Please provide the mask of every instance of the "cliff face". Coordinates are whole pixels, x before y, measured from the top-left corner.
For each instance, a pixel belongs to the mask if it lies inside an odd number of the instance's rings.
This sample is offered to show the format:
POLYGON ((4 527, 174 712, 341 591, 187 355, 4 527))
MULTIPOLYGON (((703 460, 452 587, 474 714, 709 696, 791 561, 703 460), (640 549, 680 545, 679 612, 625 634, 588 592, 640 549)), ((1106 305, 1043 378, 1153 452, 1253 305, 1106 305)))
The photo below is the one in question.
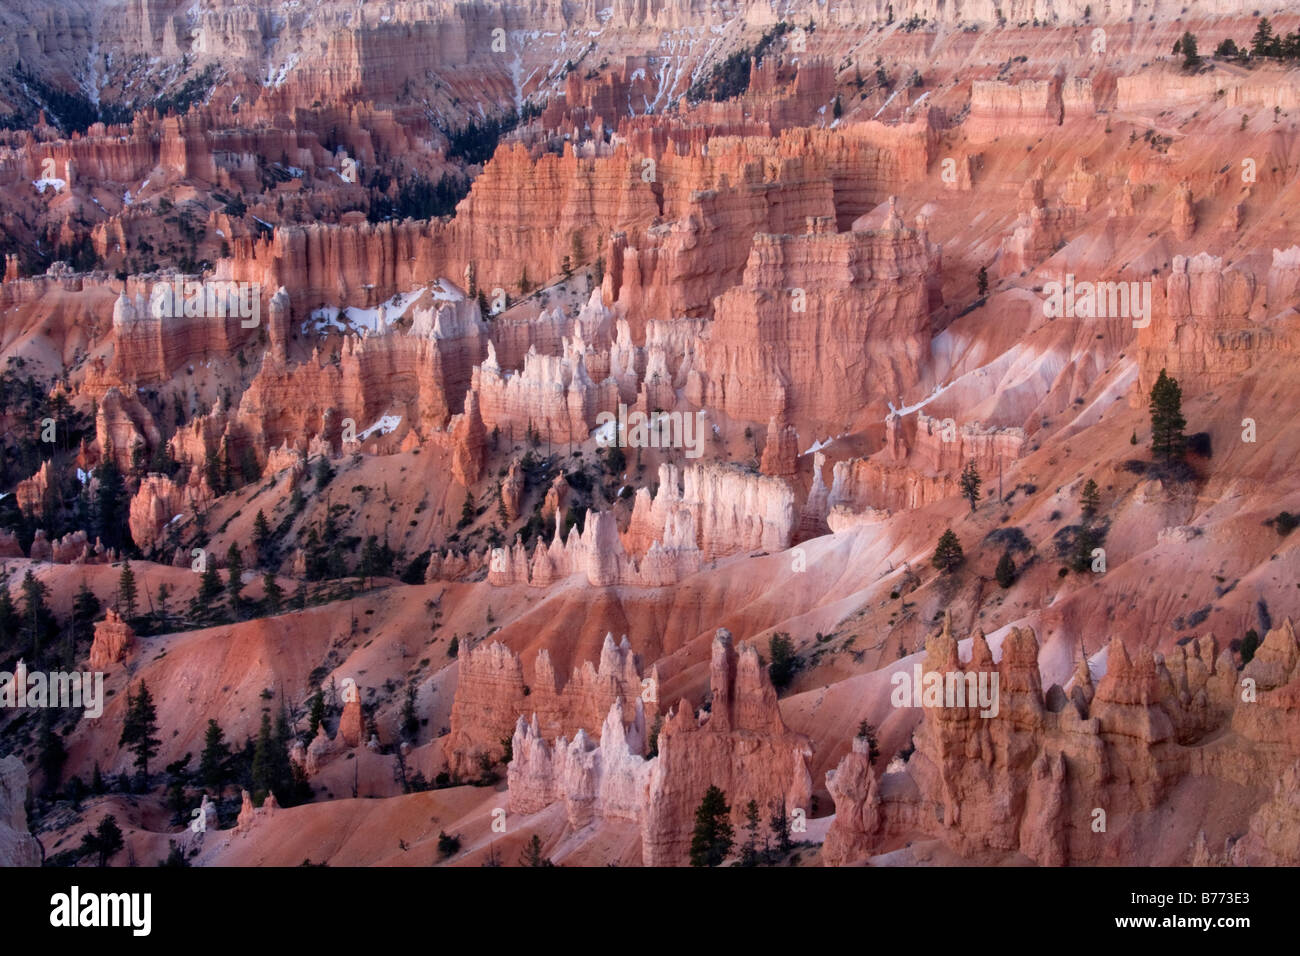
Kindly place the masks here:
POLYGON ((244 326, 253 319, 243 319, 232 310, 228 314, 207 316, 159 315, 142 294, 130 299, 123 293, 114 305, 112 323, 114 351, 109 373, 119 382, 132 385, 167 381, 173 373, 187 364, 211 356, 230 356, 256 336, 255 326, 244 326))
POLYGON ((1061 81, 1058 77, 1047 80, 1028 80, 1015 84, 994 80, 976 80, 971 87, 970 115, 966 125, 967 135, 972 143, 984 144, 1010 132, 1016 135, 1039 135, 1062 123, 1064 112, 1061 81))
POLYGON ((472 269, 479 290, 515 292, 525 275, 534 283, 559 274, 566 258, 575 266, 604 261, 608 302, 618 302, 639 338, 647 320, 709 313, 714 298, 736 282, 745 265, 754 233, 796 233, 808 216, 839 217, 844 227, 903 184, 924 179, 937 134, 929 116, 894 128, 872 122, 846 125, 838 135, 826 130, 793 129, 774 136, 710 136, 705 142, 672 143, 644 117, 624 131, 624 142, 534 156, 521 144, 503 145, 475 182, 452 222, 286 226, 269 239, 242 238, 232 243, 232 277, 273 289, 283 286, 307 310, 343 300, 369 306, 415 285, 429 273, 459 276, 472 269))
POLYGON ((549 442, 559 444, 585 441, 596 424, 596 414, 618 407, 617 387, 609 380, 597 384, 587 372, 588 349, 581 341, 565 341, 564 356, 543 355, 532 349, 525 355, 523 369, 517 373, 504 372, 498 364, 495 349, 490 346, 487 359, 474 372, 474 388, 479 394, 485 427, 498 429, 511 439, 526 435, 530 426, 549 442))
POLYGON ((180 516, 189 516, 192 510, 204 500, 200 490, 191 485, 178 485, 166 475, 151 474, 144 477, 130 503, 129 522, 132 539, 141 550, 147 553, 163 542, 163 533, 168 523, 180 516))
POLYGON ((157 448, 161 441, 161 435, 152 415, 140 400, 134 386, 124 386, 120 389, 110 387, 101 398, 95 421, 97 444, 102 455, 111 455, 120 470, 127 471, 134 466, 133 458, 138 454, 145 455, 157 448))
POLYGON ((335 361, 315 350, 309 360, 292 365, 267 359, 240 400, 235 426, 263 462, 273 448, 285 442, 301 444, 318 435, 335 444, 344 437, 346 419, 351 419, 351 433, 361 438, 385 416, 398 418, 401 431, 413 429, 423 434, 448 427, 452 414, 461 411, 474 367, 487 351, 487 333, 476 303, 458 294, 452 301, 435 302, 432 308, 415 307, 408 332, 389 327, 380 310, 379 332, 362 338, 345 337, 335 361))
POLYGON ((803 236, 756 236, 741 285, 724 293, 717 302, 717 316, 699 358, 706 404, 735 418, 762 422, 774 417, 810 426, 807 431, 840 429, 866 406, 900 394, 918 382, 927 354, 929 327, 927 276, 937 264, 924 234, 904 227, 895 214, 880 231, 837 233, 829 220, 810 220, 803 236))
POLYGON ((870 760, 870 744, 866 738, 854 738, 851 751, 841 759, 835 770, 826 772, 826 785, 836 807, 836 815, 828 829, 822 851, 822 860, 826 866, 840 866, 865 858, 869 853, 881 824, 879 782, 870 760))
POLYGON ((1222 258, 1203 253, 1193 257, 1173 256, 1171 273, 1165 283, 1164 308, 1157 311, 1149 326, 1137 332, 1142 351, 1140 389, 1147 395, 1163 367, 1182 384, 1185 395, 1195 395, 1238 379, 1252 368, 1274 356, 1282 360, 1297 347, 1293 327, 1294 294, 1300 274, 1300 246, 1283 250, 1273 249, 1271 267, 1261 276, 1242 266, 1225 266, 1222 258))
POLYGON ((6 756, 0 760, 0 867, 33 867, 41 865, 43 854, 37 841, 28 831, 25 806, 28 788, 27 772, 21 760, 15 756, 6 756))

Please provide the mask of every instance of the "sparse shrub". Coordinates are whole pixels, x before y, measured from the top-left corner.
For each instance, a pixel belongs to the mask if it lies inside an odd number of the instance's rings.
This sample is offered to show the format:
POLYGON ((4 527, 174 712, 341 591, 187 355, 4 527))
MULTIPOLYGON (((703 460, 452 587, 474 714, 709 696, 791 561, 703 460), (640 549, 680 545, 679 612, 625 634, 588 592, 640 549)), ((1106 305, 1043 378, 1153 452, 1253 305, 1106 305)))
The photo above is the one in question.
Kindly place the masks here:
POLYGON ((1300 526, 1300 515, 1295 515, 1287 511, 1281 511, 1278 515, 1264 522, 1267 525, 1271 526, 1280 536, 1285 537, 1291 533, 1297 526, 1300 526))
POLYGON ((1002 546, 1008 553, 1017 551, 1026 553, 1032 550, 1033 545, 1020 527, 1011 527, 994 529, 985 536, 983 543, 996 546, 1002 546))
POLYGON ((877 736, 875 729, 871 723, 864 718, 859 724, 857 729, 856 738, 868 741, 869 761, 874 764, 880 755, 877 736))
POLYGON ((459 835, 449 835, 444 831, 440 831, 438 838, 438 850, 441 856, 445 858, 453 855, 459 851, 461 846, 461 841, 459 835))
POLYGON ((999 585, 1004 589, 1009 589, 1016 579, 1016 567, 1010 552, 1003 552, 995 571, 995 577, 999 585))
POLYGON ((1241 642, 1240 647, 1241 661, 1243 666, 1249 663, 1253 658, 1259 646, 1260 642, 1259 636, 1256 630, 1250 629, 1245 634, 1241 642))

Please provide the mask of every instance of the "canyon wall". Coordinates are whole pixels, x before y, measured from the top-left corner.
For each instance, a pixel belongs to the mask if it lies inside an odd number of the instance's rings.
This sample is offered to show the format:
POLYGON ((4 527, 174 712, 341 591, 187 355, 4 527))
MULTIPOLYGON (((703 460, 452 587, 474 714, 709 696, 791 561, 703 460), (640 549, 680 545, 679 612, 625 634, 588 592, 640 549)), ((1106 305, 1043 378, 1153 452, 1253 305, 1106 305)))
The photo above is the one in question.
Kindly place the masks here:
POLYGON ((1225 266, 1222 258, 1203 253, 1193 257, 1175 255, 1165 286, 1164 309, 1157 308, 1149 326, 1137 332, 1141 355, 1139 390, 1147 395, 1163 367, 1180 382, 1185 397, 1200 394, 1237 380, 1254 366, 1274 355, 1285 362, 1296 347, 1294 295, 1300 284, 1300 246, 1284 250, 1273 249, 1269 270, 1261 276, 1246 266, 1225 266))

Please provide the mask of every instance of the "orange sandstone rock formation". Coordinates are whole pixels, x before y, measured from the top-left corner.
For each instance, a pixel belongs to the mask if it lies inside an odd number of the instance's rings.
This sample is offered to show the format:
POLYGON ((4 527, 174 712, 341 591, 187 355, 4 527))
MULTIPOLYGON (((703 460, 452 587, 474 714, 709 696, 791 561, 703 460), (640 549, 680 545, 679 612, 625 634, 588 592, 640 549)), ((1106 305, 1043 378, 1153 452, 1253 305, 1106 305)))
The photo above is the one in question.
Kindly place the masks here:
POLYGON ((97 623, 94 630, 94 636, 89 655, 89 668, 94 671, 106 671, 114 664, 121 662, 134 645, 135 635, 133 630, 114 610, 109 609, 104 620, 97 623))

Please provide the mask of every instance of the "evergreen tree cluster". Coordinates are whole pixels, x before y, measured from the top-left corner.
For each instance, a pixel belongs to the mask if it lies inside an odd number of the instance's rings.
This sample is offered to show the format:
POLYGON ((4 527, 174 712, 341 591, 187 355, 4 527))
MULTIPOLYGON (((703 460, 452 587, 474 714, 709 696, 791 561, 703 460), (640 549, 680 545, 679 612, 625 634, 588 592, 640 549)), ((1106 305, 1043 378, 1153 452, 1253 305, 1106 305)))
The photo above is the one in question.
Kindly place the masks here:
POLYGON ((774 43, 795 27, 782 20, 765 32, 753 47, 735 51, 720 63, 715 64, 708 75, 697 80, 688 91, 688 100, 697 103, 704 100, 722 102, 744 94, 748 89, 752 66, 760 64, 774 43))

